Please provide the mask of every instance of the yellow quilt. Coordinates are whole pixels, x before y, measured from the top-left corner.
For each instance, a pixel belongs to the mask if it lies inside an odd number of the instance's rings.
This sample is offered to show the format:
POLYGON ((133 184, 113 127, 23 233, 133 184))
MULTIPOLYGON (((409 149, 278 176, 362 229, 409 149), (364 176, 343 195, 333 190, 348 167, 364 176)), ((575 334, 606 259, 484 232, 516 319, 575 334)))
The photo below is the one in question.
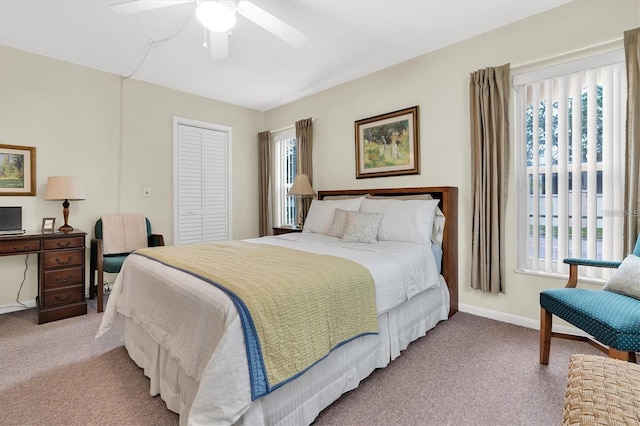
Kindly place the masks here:
POLYGON ((217 243, 158 247, 138 250, 134 254, 142 255, 199 277, 219 287, 231 297, 240 314, 247 345, 253 399, 257 399, 301 374, 339 345, 359 336, 377 333, 378 329, 374 282, 369 271, 359 264, 342 258, 305 252, 282 247, 238 241, 217 243))

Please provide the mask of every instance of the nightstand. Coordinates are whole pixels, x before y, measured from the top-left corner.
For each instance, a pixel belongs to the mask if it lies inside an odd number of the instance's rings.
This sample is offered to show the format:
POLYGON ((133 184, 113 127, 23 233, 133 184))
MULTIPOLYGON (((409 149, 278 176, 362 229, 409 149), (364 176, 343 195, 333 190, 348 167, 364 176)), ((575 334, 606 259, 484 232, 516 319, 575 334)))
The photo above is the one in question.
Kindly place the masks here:
POLYGON ((283 234, 292 233, 302 232, 302 228, 298 227, 290 226, 281 226, 277 227, 273 227, 272 229, 273 231, 273 235, 279 235, 283 234))

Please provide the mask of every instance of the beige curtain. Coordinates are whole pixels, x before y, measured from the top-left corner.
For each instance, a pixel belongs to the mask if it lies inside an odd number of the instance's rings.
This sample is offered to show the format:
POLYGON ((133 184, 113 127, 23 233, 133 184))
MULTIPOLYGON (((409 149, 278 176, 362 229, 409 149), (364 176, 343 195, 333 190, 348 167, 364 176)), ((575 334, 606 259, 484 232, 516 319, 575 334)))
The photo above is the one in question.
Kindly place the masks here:
POLYGON ((265 131, 258 134, 259 152, 259 236, 271 235, 272 230, 272 225, 270 204, 271 164, 271 135, 269 131, 265 131))
POLYGON ((624 206, 626 213, 624 227, 624 253, 632 253, 640 229, 640 199, 639 195, 640 185, 640 27, 624 32, 624 42, 627 76, 627 109, 626 132, 626 152, 625 187, 624 206))
POLYGON ((509 130, 510 64, 499 67, 482 69, 470 74, 470 103, 472 170, 474 182, 473 219, 472 230, 472 260, 471 287, 486 292, 498 293, 504 291, 504 251, 505 211, 508 183, 509 149, 509 130))
MULTIPOLYGON (((313 186, 313 172, 312 159, 313 137, 313 129, 312 118, 300 120, 295 123, 297 144, 297 173, 307 175, 312 186, 313 186)), ((307 198, 302 200, 302 219, 306 218, 312 199, 307 198)))

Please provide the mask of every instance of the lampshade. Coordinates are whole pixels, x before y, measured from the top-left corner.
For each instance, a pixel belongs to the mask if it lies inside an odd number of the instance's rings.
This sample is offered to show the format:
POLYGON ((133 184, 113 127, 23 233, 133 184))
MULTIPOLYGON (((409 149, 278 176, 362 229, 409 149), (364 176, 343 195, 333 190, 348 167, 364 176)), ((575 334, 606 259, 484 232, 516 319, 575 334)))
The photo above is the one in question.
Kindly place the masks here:
POLYGON ((201 24, 211 31, 220 32, 225 32, 231 29, 236 24, 236 10, 235 3, 231 1, 217 0, 219 1, 209 0, 200 2, 196 9, 196 15, 201 24))
POLYGON ((77 177, 67 176, 53 176, 48 178, 45 200, 85 200, 85 194, 81 180, 77 177))
POLYGON ((296 196, 304 198, 309 198, 315 196, 315 193, 306 174, 298 174, 295 178, 292 186, 287 195, 296 196))
POLYGON ((45 199, 50 200, 63 200, 63 211, 64 225, 59 228, 60 231, 65 232, 71 232, 74 228, 68 224, 69 208, 70 205, 69 200, 85 200, 85 195, 82 183, 78 177, 64 176, 53 176, 48 178, 47 188, 46 192, 45 199))

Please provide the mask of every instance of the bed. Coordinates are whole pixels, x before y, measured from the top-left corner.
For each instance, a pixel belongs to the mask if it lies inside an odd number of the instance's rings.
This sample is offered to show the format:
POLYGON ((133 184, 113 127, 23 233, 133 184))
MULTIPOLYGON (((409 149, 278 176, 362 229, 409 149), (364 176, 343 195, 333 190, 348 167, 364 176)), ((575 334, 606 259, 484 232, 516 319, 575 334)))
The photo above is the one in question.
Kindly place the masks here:
POLYGON ((254 375, 251 370, 252 356, 245 342, 250 339, 244 327, 242 311, 220 287, 206 284, 206 275, 166 265, 156 259, 141 255, 128 257, 112 291, 97 337, 107 332, 116 320, 123 320, 123 340, 129 355, 150 379, 150 395, 161 395, 169 409, 180 414, 180 424, 311 424, 321 411, 346 392, 353 389, 377 368, 383 368, 399 355, 408 345, 457 311, 457 187, 423 187, 415 188, 319 191, 316 206, 312 205, 303 233, 247 240, 241 243, 257 248, 292 250, 311 256, 326 254, 343 258, 368 270, 375 283, 375 333, 365 332, 341 342, 302 371, 261 393, 254 393, 254 375), (347 214, 352 223, 355 216, 379 220, 379 228, 391 236, 395 230, 388 228, 393 214, 380 208, 383 204, 424 205, 412 197, 422 199, 426 194, 437 201, 437 209, 445 218, 438 241, 425 250, 425 245, 385 240, 370 244, 359 241, 344 243, 348 231, 340 238, 330 235, 338 221, 335 213, 348 205, 347 214), (320 207, 331 210, 331 232, 308 232, 319 226, 320 207), (415 256, 417 265, 440 264, 435 273, 419 266, 404 268, 415 256), (391 273, 396 269, 401 272, 402 280, 391 273), (354 200, 361 200, 357 209, 353 207, 354 200), (399 293, 390 291, 391 287, 400 289, 399 293), (417 252, 430 254, 414 256, 417 252), (436 261, 438 252, 442 262, 436 261))

